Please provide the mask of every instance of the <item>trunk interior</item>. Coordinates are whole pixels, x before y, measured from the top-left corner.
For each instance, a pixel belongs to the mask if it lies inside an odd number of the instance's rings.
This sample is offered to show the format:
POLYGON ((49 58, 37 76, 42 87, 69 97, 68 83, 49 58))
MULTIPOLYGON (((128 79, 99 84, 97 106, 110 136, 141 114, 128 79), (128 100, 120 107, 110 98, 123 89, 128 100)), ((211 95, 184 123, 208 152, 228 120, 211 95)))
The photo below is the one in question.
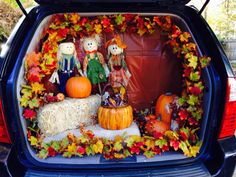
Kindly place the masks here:
MULTIPOLYGON (((125 52, 127 65, 132 76, 127 87, 128 99, 130 105, 134 108, 138 110, 149 108, 155 103, 158 97, 162 94, 169 92, 180 95, 183 90, 182 83, 182 77, 183 69, 180 61, 165 44, 165 42, 161 36, 161 32, 157 30, 155 33, 149 36, 145 36, 141 37, 131 33, 126 33, 120 34, 123 41, 127 46, 125 52)), ((25 139, 24 140, 28 151, 33 160, 39 162, 49 164, 83 165, 90 164, 98 165, 101 164, 109 164, 113 163, 117 164, 124 163, 141 163, 156 162, 160 163, 186 159, 189 158, 183 155, 183 153, 171 151, 162 153, 161 155, 157 155, 149 159, 142 155, 138 155, 122 160, 107 160, 102 157, 102 155, 88 156, 81 158, 77 157, 65 158, 60 155, 43 159, 36 156, 36 152, 30 145, 27 138, 27 125, 25 119, 22 115, 24 111, 18 100, 18 109, 20 121, 25 139)), ((204 91, 203 108, 204 112, 200 128, 199 137, 203 142, 205 137, 206 124, 210 107, 211 85, 210 76, 207 69, 204 69, 202 73, 205 87, 209 88, 204 91)), ((49 15, 43 19, 37 28, 33 33, 32 39, 28 40, 29 44, 26 53, 40 50, 41 40, 44 36, 44 32, 48 29, 55 15, 49 15)), ((182 18, 172 14, 161 14, 157 13, 148 14, 144 13, 140 16, 158 16, 169 15, 175 23, 185 31, 187 31, 192 34, 188 26, 182 18)), ((17 74, 18 75, 16 91, 17 95, 16 99, 20 100, 21 96, 20 91, 24 83, 25 85, 24 74, 24 64, 25 58, 22 58, 21 66, 17 74)), ((80 47, 79 40, 76 43, 76 48, 79 59, 83 57, 84 55, 80 47)), ((80 17, 90 17, 100 15, 100 13, 80 13, 80 17)), ((103 37, 103 44, 105 44, 112 36, 106 33, 103 37)), ((106 59, 106 49, 102 47, 99 49, 106 59)), ((197 45, 199 54, 202 54, 197 45)), ((194 41, 196 42, 193 35, 192 36, 194 41)))

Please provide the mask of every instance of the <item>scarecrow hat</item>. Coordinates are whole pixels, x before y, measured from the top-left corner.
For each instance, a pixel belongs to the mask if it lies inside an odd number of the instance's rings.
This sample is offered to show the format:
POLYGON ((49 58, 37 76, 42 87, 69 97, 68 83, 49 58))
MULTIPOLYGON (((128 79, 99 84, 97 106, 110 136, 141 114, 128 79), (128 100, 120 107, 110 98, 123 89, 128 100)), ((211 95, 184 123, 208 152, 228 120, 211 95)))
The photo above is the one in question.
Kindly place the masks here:
POLYGON ((115 44, 119 47, 123 49, 125 49, 127 47, 126 44, 123 43, 120 36, 119 35, 115 35, 114 38, 113 38, 110 40, 106 42, 105 46, 107 49, 110 45, 114 45, 115 44))

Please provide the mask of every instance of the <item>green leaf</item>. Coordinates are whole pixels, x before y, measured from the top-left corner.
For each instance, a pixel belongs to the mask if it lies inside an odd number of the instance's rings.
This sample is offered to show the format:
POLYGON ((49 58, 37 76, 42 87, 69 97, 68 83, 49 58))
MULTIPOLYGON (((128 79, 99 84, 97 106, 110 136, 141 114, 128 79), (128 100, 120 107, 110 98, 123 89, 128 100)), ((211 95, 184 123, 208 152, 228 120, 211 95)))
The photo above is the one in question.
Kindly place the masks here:
POLYGON ((71 158, 72 157, 72 153, 70 152, 64 152, 62 156, 64 157, 71 158))
POLYGON ((30 98, 26 96, 22 96, 19 100, 20 101, 20 105, 23 107, 27 107, 29 103, 29 100, 30 98))
POLYGON ((90 142, 89 141, 89 140, 87 136, 83 135, 79 137, 78 136, 77 140, 82 143, 90 142))
POLYGON ((117 24, 118 25, 122 25, 125 19, 125 17, 123 17, 120 13, 118 16, 117 14, 115 21, 117 24))
POLYGON ((28 102, 29 106, 31 109, 38 108, 40 105, 39 99, 35 96, 34 98, 29 101, 28 102))
POLYGON ((47 158, 48 154, 48 151, 46 149, 42 149, 42 151, 41 149, 37 155, 39 158, 43 159, 47 158))
POLYGON ((92 27, 90 23, 86 23, 85 25, 87 33, 89 31, 91 31, 92 27))
POLYGON ((132 146, 134 142, 138 142, 142 139, 141 138, 140 136, 132 135, 128 137, 125 141, 126 142, 128 147, 131 147, 132 146))
POLYGON ((155 145, 160 147, 161 148, 165 145, 167 145, 167 141, 164 139, 159 139, 155 141, 155 145))
POLYGON ((179 147, 184 153, 185 154, 183 155, 190 156, 190 153, 186 143, 183 141, 181 141, 179 147))
POLYGON ((147 151, 142 154, 145 155, 147 158, 151 158, 155 156, 156 154, 154 152, 150 151, 147 151))
POLYGON ((36 137, 32 136, 30 136, 29 140, 31 145, 33 146, 37 146, 38 145, 38 141, 36 137))
POLYGON ((200 60, 201 67, 203 68, 209 65, 209 63, 211 59, 212 58, 208 57, 204 56, 205 57, 201 57, 200 60))
POLYGON ((80 157, 83 157, 83 155, 79 153, 74 154, 78 156, 80 157))
POLYGON ((197 62, 198 58, 195 56, 192 57, 188 59, 189 63, 188 66, 189 66, 195 69, 197 66, 197 62))
POLYGON ((131 154, 128 149, 124 149, 124 151, 123 151, 125 156, 127 157, 131 156, 131 154))
POLYGON ((122 149, 123 149, 123 147, 121 143, 122 142, 117 141, 119 142, 115 142, 114 146, 114 150, 118 152, 122 149))
POLYGON ((185 56, 186 60, 187 58, 189 63, 188 66, 194 68, 194 70, 197 66, 198 57, 194 55, 192 54, 194 53, 187 53, 185 56))
POLYGON ((94 155, 93 148, 91 146, 87 146, 85 150, 86 150, 86 154, 89 156, 90 155, 94 155))
POLYGON ((83 29, 79 26, 81 25, 77 25, 77 24, 73 26, 74 30, 77 32, 82 30, 83 29))
POLYGON ((178 99, 178 103, 181 107, 186 101, 186 98, 184 97, 182 97, 178 99))
POLYGON ((62 139, 61 144, 62 147, 65 148, 67 147, 69 143, 69 139, 66 137, 62 139))
POLYGON ((54 141, 51 146, 54 150, 59 151, 60 149, 60 145, 58 141, 54 141))
POLYGON ((41 147, 45 149, 49 149, 47 148, 51 145, 50 144, 43 142, 42 141, 41 147))
POLYGON ((24 97, 32 97, 32 93, 31 86, 29 90, 29 88, 22 88, 21 93, 22 93, 24 97))
POLYGON ((193 81, 198 81, 200 79, 200 75, 198 71, 196 72, 191 72, 190 75, 190 80, 193 81))
POLYGON ((205 89, 204 88, 204 86, 202 82, 197 82, 199 83, 195 83, 195 87, 196 86, 201 90, 205 89))
POLYGON ((188 100, 187 101, 188 104, 193 106, 199 103, 198 97, 193 95, 190 95, 188 100))

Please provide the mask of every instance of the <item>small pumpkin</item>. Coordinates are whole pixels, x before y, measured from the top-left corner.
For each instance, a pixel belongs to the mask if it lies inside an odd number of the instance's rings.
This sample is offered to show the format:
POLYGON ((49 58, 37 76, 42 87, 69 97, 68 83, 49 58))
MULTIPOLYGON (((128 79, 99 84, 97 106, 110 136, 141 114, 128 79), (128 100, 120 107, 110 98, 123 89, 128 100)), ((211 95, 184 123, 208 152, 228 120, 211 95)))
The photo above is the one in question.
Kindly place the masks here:
POLYGON ((89 96, 90 96, 92 90, 92 86, 90 80, 86 77, 81 77, 75 76, 77 77, 72 77, 67 81, 66 86, 66 91, 68 96, 72 98, 85 98, 89 96))
POLYGON ((151 119, 146 123, 145 127, 145 131, 146 130, 148 134, 153 135, 154 132, 164 133, 166 131, 170 129, 170 127, 166 122, 160 121, 156 119, 151 119))
POLYGON ((98 122, 101 127, 105 129, 112 130, 121 130, 129 127, 131 124, 133 120, 133 111, 131 106, 129 105, 126 106, 118 108, 106 107, 103 107, 101 106, 98 111, 98 122))
POLYGON ((167 94, 162 94, 158 99, 156 103, 155 112, 156 110, 156 117, 162 116, 161 117, 161 121, 167 123, 169 126, 171 122, 172 111, 173 111, 170 107, 170 102, 171 104, 174 100, 176 96, 176 95, 169 93, 165 93, 167 94))

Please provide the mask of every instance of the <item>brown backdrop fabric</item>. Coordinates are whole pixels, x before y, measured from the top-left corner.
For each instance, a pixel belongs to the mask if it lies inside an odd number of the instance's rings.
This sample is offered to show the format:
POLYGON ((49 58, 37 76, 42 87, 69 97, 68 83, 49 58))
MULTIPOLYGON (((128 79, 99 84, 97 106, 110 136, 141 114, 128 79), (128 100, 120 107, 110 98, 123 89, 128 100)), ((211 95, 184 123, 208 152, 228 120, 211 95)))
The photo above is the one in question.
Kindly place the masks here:
POLYGON ((150 108, 151 104, 162 94, 167 92, 171 92, 176 94, 180 94, 182 89, 181 66, 181 62, 174 56, 170 50, 164 49, 164 44, 165 42, 161 40, 160 32, 156 32, 156 33, 148 36, 140 37, 136 35, 132 34, 125 34, 122 36, 124 41, 127 45, 126 54, 126 61, 129 69, 132 75, 127 90, 128 94, 129 102, 133 107, 137 109, 150 108))

